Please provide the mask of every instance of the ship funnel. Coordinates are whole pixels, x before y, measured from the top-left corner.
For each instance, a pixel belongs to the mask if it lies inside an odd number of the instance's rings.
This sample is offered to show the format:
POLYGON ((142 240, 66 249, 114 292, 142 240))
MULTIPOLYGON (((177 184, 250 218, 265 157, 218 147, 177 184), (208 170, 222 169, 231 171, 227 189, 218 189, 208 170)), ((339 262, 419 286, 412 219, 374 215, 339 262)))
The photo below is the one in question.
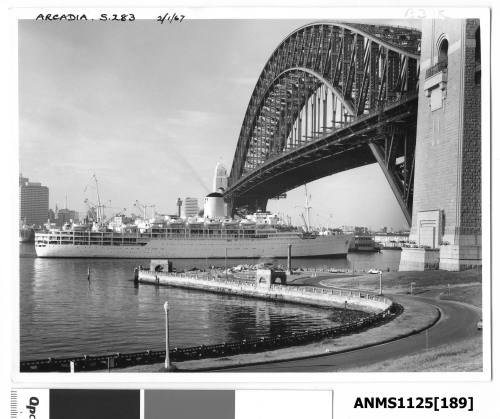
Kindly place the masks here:
POLYGON ((220 219, 225 217, 225 208, 223 196, 220 192, 212 192, 205 197, 204 206, 204 217, 211 219, 220 219))

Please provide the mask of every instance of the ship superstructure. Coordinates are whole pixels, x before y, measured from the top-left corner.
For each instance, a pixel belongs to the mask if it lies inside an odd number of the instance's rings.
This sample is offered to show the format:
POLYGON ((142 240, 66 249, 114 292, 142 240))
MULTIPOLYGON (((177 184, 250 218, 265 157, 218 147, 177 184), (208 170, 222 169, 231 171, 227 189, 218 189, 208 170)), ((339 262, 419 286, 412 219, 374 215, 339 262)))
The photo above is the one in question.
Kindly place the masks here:
POLYGON ((183 218, 176 216, 163 216, 153 213, 153 219, 139 218, 132 223, 125 223, 123 216, 116 216, 106 224, 102 223, 103 217, 101 213, 94 223, 74 225, 67 224, 60 229, 56 229, 49 226, 46 231, 35 233, 35 248, 38 257, 133 258, 236 258, 287 257, 288 245, 292 246, 293 257, 346 257, 351 236, 340 233, 322 234, 306 229, 293 228, 283 223, 277 215, 266 212, 258 212, 239 219, 234 219, 226 216, 227 208, 223 199, 223 189, 219 188, 216 192, 209 193, 204 200, 203 216, 183 218))

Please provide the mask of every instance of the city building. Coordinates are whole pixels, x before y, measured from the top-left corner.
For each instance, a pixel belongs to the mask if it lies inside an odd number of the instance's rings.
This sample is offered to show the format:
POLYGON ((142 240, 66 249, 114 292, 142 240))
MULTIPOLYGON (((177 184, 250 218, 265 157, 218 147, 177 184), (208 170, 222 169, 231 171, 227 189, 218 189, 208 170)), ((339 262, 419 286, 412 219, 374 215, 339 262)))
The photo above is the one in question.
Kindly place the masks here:
POLYGON ((61 227, 66 223, 69 222, 74 222, 74 223, 78 222, 79 218, 79 213, 76 211, 65 208, 63 209, 58 209, 56 205, 55 216, 55 222, 56 226, 61 227))
POLYGON ((49 208, 48 213, 48 221, 51 223, 55 223, 56 217, 55 212, 54 210, 49 208))
POLYGON ((213 191, 215 192, 219 190, 221 188, 226 191, 228 184, 228 175, 227 170, 222 163, 217 163, 215 170, 214 178, 213 183, 213 191))
POLYGON ((19 179, 19 193, 20 199, 19 203, 20 207, 20 220, 27 225, 41 226, 48 221, 49 213, 49 189, 38 182, 31 182, 20 174, 19 179))
POLYGON ((181 216, 184 218, 195 217, 197 216, 199 211, 198 200, 197 198, 187 197, 184 198, 184 203, 181 210, 181 216))

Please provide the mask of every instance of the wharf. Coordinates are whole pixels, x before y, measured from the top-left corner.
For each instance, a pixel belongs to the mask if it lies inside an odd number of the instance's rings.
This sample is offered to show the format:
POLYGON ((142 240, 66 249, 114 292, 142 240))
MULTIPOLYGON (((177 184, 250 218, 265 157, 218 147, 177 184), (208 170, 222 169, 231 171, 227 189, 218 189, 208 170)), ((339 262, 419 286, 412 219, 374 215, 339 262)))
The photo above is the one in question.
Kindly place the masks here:
POLYGON ((225 294, 276 301, 280 301, 324 307, 358 310, 370 313, 378 313, 388 309, 392 304, 392 300, 384 296, 357 290, 351 290, 302 286, 267 284, 260 284, 256 282, 219 278, 206 273, 193 274, 185 273, 174 273, 156 272, 148 270, 138 270, 136 274, 136 281, 140 283, 178 287, 225 294))

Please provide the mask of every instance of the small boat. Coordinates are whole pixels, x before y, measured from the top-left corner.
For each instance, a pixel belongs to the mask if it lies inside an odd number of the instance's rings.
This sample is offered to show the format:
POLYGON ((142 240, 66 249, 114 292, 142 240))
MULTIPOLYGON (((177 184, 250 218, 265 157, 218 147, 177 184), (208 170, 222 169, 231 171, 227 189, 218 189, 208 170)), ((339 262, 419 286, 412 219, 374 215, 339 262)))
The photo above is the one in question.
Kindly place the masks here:
POLYGON ((223 226, 227 229, 238 228, 240 222, 238 220, 226 219, 223 222, 223 226))

